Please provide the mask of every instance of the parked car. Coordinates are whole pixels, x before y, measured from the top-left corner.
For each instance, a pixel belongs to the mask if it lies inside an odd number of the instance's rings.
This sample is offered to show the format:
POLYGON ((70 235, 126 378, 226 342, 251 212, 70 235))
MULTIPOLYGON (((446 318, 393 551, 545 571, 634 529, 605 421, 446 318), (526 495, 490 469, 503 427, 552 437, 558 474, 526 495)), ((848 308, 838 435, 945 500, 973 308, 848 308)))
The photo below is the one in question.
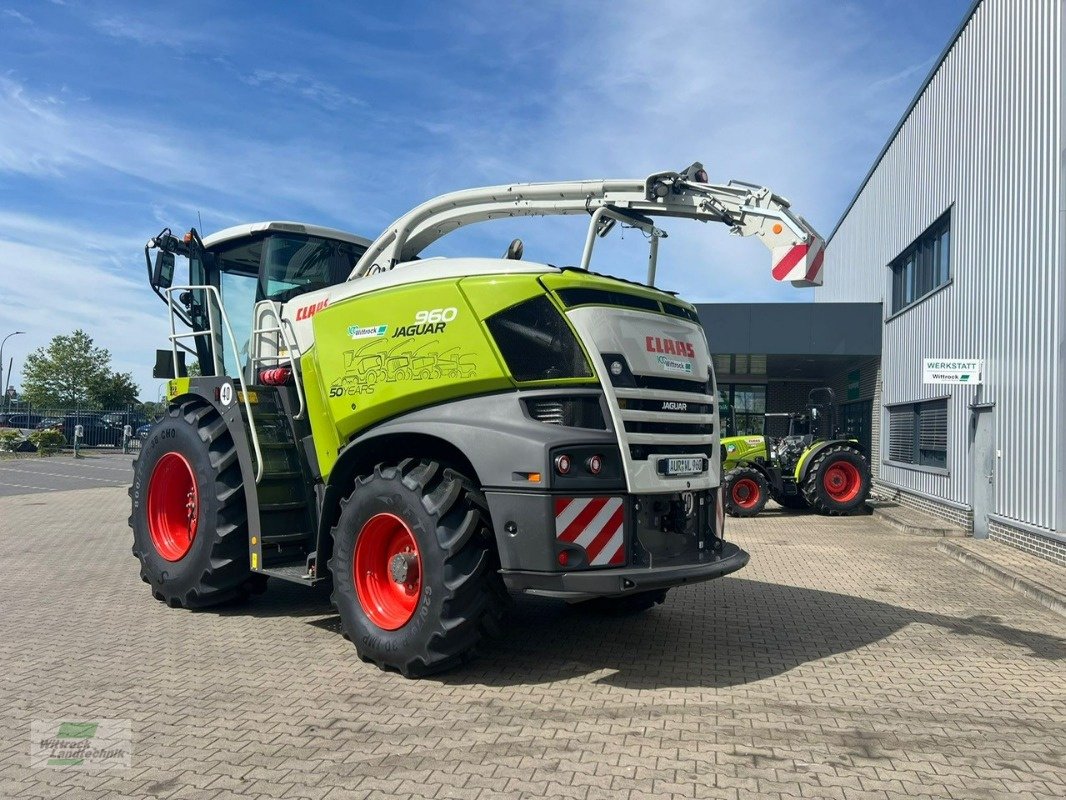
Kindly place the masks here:
POLYGON ((42 418, 37 414, 19 412, 0 415, 0 427, 16 428, 23 430, 31 430, 37 427, 42 418))
POLYGON ((149 422, 137 427, 135 434, 138 439, 142 441, 146 440, 149 434, 151 429, 155 423, 153 422, 149 422))
POLYGON ((144 413, 139 411, 131 411, 129 412, 111 412, 102 415, 100 419, 103 426, 116 432, 118 444, 121 445, 123 429, 127 424, 131 426, 131 430, 135 431, 149 421, 144 413))

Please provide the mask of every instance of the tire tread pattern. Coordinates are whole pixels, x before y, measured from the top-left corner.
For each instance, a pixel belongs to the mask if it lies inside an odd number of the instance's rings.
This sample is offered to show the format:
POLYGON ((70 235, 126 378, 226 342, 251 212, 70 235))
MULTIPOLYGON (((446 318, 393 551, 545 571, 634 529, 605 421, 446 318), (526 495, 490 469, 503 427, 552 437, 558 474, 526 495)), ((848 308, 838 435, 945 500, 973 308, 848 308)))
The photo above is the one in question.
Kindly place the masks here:
MULTIPOLYGON (((206 566, 193 587, 180 594, 170 594, 166 583, 154 583, 144 565, 146 554, 140 550, 135 536, 133 552, 141 564, 141 579, 152 587, 153 595, 159 600, 174 608, 182 607, 192 609, 212 606, 261 592, 265 584, 263 576, 249 573, 247 562, 247 531, 248 523, 244 489, 235 447, 224 421, 215 409, 206 403, 188 401, 177 407, 171 407, 168 412, 170 419, 180 419, 197 428, 201 440, 206 445, 207 455, 214 471, 213 481, 218 523, 214 530, 198 529, 197 535, 212 535, 211 554, 206 566)), ((133 469, 137 470, 139 458, 133 461, 133 469)), ((134 521, 132 514, 128 522, 132 529, 134 521)), ((133 498, 132 485, 128 493, 133 498)))
MULTIPOLYGON (((371 475, 357 477, 352 494, 340 501, 343 510, 357 493, 374 492, 380 482, 399 482, 409 491, 418 495, 423 508, 436 522, 436 543, 444 557, 443 586, 433 588, 444 592, 439 618, 428 623, 437 627, 414 653, 391 652, 387 655, 359 653, 361 659, 374 663, 383 670, 394 669, 407 677, 417 677, 448 669, 472 658, 482 640, 497 636, 502 631, 504 614, 510 599, 496 570, 497 561, 484 497, 469 478, 433 460, 408 458, 395 465, 378 464, 371 475)), ((328 565, 336 577, 340 571, 351 569, 346 559, 342 560, 336 547, 328 565)), ((359 642, 359 633, 351 627, 341 614, 343 633, 354 643, 359 642)), ((337 580, 335 576, 333 602, 338 606, 337 580)), ((333 528, 334 542, 341 533, 339 524, 333 528)))

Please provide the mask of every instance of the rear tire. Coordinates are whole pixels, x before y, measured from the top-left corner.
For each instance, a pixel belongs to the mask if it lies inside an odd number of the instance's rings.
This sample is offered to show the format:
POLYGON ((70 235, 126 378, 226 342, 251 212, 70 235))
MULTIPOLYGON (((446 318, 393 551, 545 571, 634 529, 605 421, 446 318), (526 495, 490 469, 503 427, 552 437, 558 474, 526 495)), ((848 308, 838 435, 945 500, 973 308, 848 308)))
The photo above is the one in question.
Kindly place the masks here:
POLYGON ((668 589, 646 591, 618 597, 599 597, 577 603, 576 607, 603 614, 615 616, 625 616, 637 614, 651 609, 655 606, 664 603, 668 589))
POLYGON ((726 512, 732 517, 754 517, 763 510, 767 501, 769 488, 765 477, 755 468, 744 466, 737 466, 726 474, 723 483, 723 491, 726 512))
POLYGON ((803 481, 803 494, 812 509, 822 514, 839 515, 850 513, 861 507, 868 498, 871 481, 870 465, 863 453, 852 447, 840 444, 827 447, 815 455, 803 481))
POLYGON ((352 493, 344 501, 334 530, 334 553, 329 562, 334 588, 333 600, 340 614, 342 631, 355 645, 360 658, 412 678, 450 668, 470 658, 484 637, 499 634, 507 595, 497 571, 498 562, 484 498, 469 479, 435 461, 406 459, 397 466, 378 466, 371 475, 358 478, 352 493))
POLYGON ((248 565, 248 526, 242 477, 233 440, 224 421, 214 408, 202 402, 190 401, 169 409, 167 416, 153 427, 134 464, 134 477, 130 492, 132 511, 129 521, 134 536, 133 553, 141 563, 141 579, 150 585, 154 597, 172 607, 201 608, 237 599, 262 590, 266 577, 252 573, 248 565))

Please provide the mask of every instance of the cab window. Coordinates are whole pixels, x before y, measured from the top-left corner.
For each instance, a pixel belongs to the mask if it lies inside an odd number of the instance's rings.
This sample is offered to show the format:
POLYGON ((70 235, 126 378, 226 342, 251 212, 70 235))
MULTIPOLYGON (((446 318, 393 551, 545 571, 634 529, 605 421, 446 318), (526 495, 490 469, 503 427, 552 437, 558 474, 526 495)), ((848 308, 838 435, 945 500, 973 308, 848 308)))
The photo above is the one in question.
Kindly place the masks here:
POLYGON ((263 272, 259 298, 284 302, 300 294, 332 286, 346 280, 366 248, 361 245, 315 237, 274 234, 262 242, 265 248, 263 272))

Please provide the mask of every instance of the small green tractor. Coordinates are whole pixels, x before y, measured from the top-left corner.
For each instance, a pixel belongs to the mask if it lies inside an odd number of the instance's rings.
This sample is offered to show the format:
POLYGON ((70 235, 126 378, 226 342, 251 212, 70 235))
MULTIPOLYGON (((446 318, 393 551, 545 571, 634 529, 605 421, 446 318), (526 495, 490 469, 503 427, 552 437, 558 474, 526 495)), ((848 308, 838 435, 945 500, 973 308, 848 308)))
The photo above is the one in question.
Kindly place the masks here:
POLYGON ((811 390, 805 412, 773 413, 765 414, 763 436, 734 436, 721 439, 724 500, 725 511, 733 517, 753 517, 762 511, 769 498, 786 508, 797 509, 809 508, 824 514, 846 514, 862 507, 869 495, 871 479, 869 458, 858 440, 842 438, 839 430, 835 393, 828 386, 811 390), (787 434, 772 436, 771 424, 787 421, 787 434))

